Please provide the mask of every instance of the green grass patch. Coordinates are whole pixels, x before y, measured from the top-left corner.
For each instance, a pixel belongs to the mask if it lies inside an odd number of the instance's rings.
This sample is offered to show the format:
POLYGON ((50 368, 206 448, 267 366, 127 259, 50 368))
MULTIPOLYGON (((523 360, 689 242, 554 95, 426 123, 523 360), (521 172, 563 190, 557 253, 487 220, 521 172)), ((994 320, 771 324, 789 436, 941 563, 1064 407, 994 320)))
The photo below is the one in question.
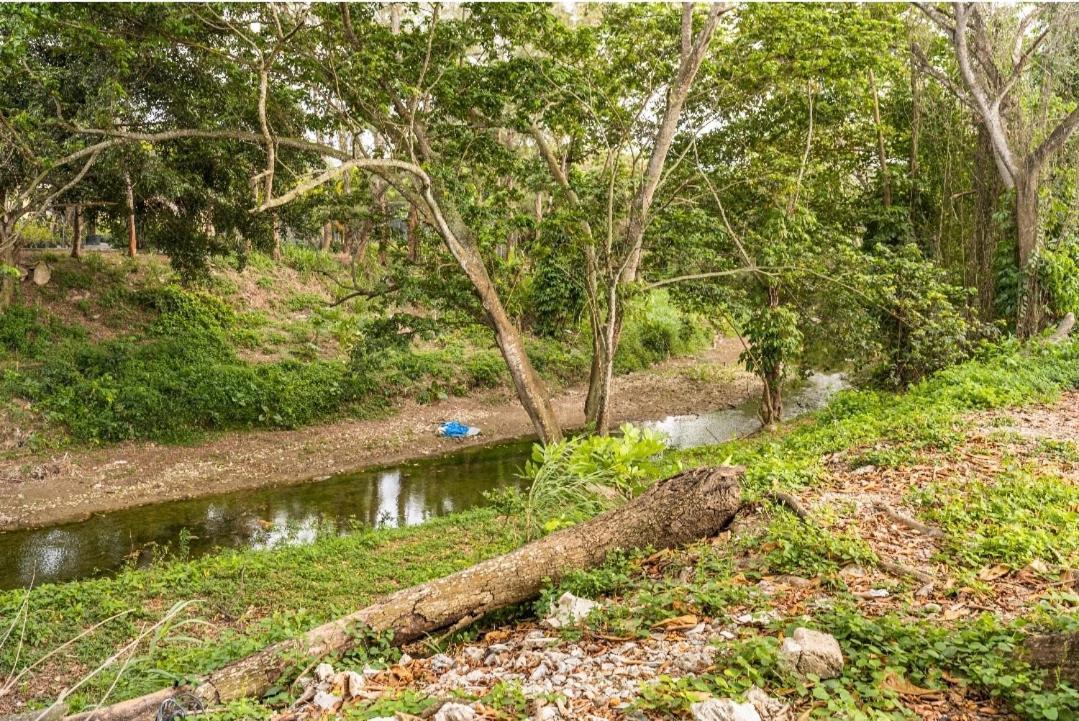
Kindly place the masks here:
MULTIPOLYGON (((28 620, 23 641, 21 665, 74 637, 82 630, 119 612, 130 611, 72 646, 63 663, 83 667, 100 662, 149 623, 157 621, 175 602, 196 600, 183 617, 200 621, 160 640, 153 654, 137 659, 121 680, 113 698, 131 697, 171 682, 210 671, 278 640, 291 637, 319 623, 343 615, 386 593, 453 572, 510 549, 515 537, 512 529, 491 510, 477 510, 437 519, 423 525, 403 529, 365 530, 323 538, 312 544, 265 551, 228 551, 191 561, 166 562, 150 569, 125 571, 112 578, 37 587, 29 593, 28 620)), ((24 591, 0 592, 0 619, 6 629, 27 597, 24 591)), ((73 700, 76 707, 94 702, 113 679, 107 675, 96 680, 73 700)), ((12 668, 18 646, 13 640, 0 647, 0 667, 12 668)))

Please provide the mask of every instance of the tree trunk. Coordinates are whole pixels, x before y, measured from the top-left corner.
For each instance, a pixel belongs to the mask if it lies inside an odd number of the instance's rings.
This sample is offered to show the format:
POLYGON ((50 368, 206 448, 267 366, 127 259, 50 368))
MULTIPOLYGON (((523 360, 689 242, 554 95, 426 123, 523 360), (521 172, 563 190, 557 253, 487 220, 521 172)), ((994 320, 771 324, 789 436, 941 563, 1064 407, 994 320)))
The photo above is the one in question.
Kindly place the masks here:
POLYGON ((764 374, 762 378, 763 384, 760 409, 759 413, 763 427, 770 429, 778 425, 782 419, 782 386, 779 369, 777 368, 764 374))
MULTIPOLYGON (((783 362, 782 358, 777 358, 763 364, 765 369, 761 376, 763 384, 761 403, 759 413, 763 427, 767 429, 774 428, 782 421, 782 394, 783 362)), ((780 306, 779 288, 771 284, 767 289, 769 310, 773 311, 780 306)))
POLYGON ((426 203, 435 215, 436 226, 446 245, 471 282, 496 333, 496 341, 512 378, 517 394, 539 437, 545 444, 561 440, 562 433, 546 392, 527 355, 519 334, 506 311, 468 228, 452 203, 444 203, 440 193, 431 188, 426 188, 426 203))
POLYGON ((1044 299, 1035 264, 1037 258, 1039 229, 1038 224, 1038 179, 1036 174, 1028 174, 1018 179, 1015 185, 1015 222, 1016 226, 1018 263, 1020 273, 1019 306, 1017 311, 1016 328, 1017 335, 1021 338, 1030 338, 1042 329, 1044 318, 1044 299))
POLYGON ((596 433, 600 435, 608 435, 610 428, 612 390, 615 358, 619 344, 622 322, 619 292, 619 282, 617 278, 611 280, 608 295, 608 313, 602 328, 602 360, 596 404, 596 433))
POLYGON ((125 173, 124 177, 125 183, 125 195, 127 214, 128 246, 128 255, 133 258, 136 256, 138 247, 134 202, 133 187, 129 174, 125 173))
POLYGON ((407 238, 407 255, 409 262, 414 264, 419 262, 419 242, 418 213, 415 207, 410 205, 406 224, 407 238))
POLYGON ((881 119, 878 93, 875 75, 871 68, 868 74, 872 90, 873 112, 878 148, 878 160, 880 167, 883 196, 883 204, 885 208, 890 208, 892 204, 892 195, 889 168, 887 162, 887 156, 885 138, 881 119))
MULTIPOLYGON (((488 613, 535 598, 548 583, 557 581, 569 571, 595 567, 616 550, 676 547, 717 533, 729 524, 741 507, 740 469, 732 467, 691 470, 660 482, 633 501, 582 524, 562 530, 513 551, 443 578, 396 592, 367 607, 316 628, 297 639, 281 642, 210 674, 193 692, 206 703, 217 704, 264 693, 281 680, 298 658, 315 659, 347 650, 353 643, 358 629, 391 634, 396 645, 415 641, 464 620, 478 619, 488 613)), ((91 717, 113 721, 153 718, 154 707, 167 697, 161 692, 122 703, 127 713, 118 716, 107 709, 68 717, 68 721, 85 721, 91 717)))
MULTIPOLYGON (((0 269, 5 270, 9 267, 15 267, 18 260, 18 249, 14 235, 5 231, 0 231, 0 269)), ((7 309, 14 301, 18 279, 5 272, 1 272, 0 277, 0 311, 7 309)))
POLYGON ((597 420, 604 363, 603 357, 602 330, 593 329, 592 336, 592 353, 586 398, 584 408, 586 423, 594 424, 597 420))
POLYGON ((320 252, 329 252, 332 244, 332 228, 330 222, 325 222, 322 227, 322 237, 320 247, 320 252))
POLYGON ((278 220, 276 213, 274 213, 271 218, 272 248, 272 256, 273 260, 278 261, 281 259, 281 238, 278 220))
POLYGON ((72 237, 71 251, 70 256, 73 258, 80 258, 82 254, 81 209, 76 205, 73 210, 72 237))
POLYGON ((965 266, 965 278, 967 286, 976 288, 979 317, 986 322, 992 321, 995 315, 996 287, 995 258, 999 241, 995 213, 999 199, 1004 190, 1002 181, 994 165, 992 143, 984 126, 979 126, 974 158, 974 225, 971 239, 972 249, 965 266))

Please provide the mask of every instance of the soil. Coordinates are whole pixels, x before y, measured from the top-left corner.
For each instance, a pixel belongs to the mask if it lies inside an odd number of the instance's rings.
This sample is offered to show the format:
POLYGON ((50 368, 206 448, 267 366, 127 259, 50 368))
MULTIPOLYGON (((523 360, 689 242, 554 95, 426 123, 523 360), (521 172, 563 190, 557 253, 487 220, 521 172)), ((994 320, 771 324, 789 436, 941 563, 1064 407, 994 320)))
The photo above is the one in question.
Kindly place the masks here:
MULTIPOLYGON (((508 391, 499 390, 424 405, 407 403, 389 418, 373 420, 346 419, 296 430, 228 433, 197 445, 171 446, 142 442, 0 461, 0 531, 43 526, 79 520, 95 513, 232 491, 320 480, 334 474, 452 451, 464 446, 488 444, 531 435, 533 429, 522 407, 508 391), (451 418, 481 428, 481 436, 466 440, 449 440, 436 435, 437 425, 451 418)), ((738 367, 739 339, 719 339, 711 350, 691 358, 674 359, 646 370, 616 378, 612 417, 621 423, 735 407, 760 391, 756 380, 738 367)), ((573 386, 551 399, 563 428, 583 426, 584 386, 573 386)))

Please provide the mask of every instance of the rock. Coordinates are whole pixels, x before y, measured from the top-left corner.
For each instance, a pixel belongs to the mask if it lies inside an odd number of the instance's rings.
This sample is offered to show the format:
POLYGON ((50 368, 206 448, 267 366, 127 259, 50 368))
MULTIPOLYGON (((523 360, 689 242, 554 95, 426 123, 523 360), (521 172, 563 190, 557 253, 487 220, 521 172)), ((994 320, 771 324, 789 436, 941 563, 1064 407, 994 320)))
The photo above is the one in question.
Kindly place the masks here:
POLYGON ((333 694, 320 690, 314 695, 313 704, 320 709, 327 712, 332 711, 340 704, 341 699, 333 694))
POLYGON ((48 284, 51 278, 51 270, 48 264, 42 260, 35 264, 32 276, 33 281, 36 285, 41 286, 48 284))
POLYGON ((435 721, 473 721, 477 718, 476 713, 470 706, 458 703, 445 703, 434 716, 435 721))
POLYGON ((562 716, 557 707, 553 705, 546 705, 539 708, 532 716, 533 721, 555 721, 562 718, 562 716))
POLYGON ((429 661, 432 670, 438 673, 441 673, 446 671, 453 667, 454 663, 452 658, 445 654, 440 653, 430 658, 429 661))
POLYGON ((332 666, 328 663, 320 663, 315 670, 315 677, 318 682, 323 683, 331 681, 335 675, 332 666))
POLYGON ((757 711, 751 703, 737 703, 730 699, 710 699, 705 701, 692 704, 691 711, 694 721, 762 721, 761 717, 757 711))
POLYGON ((361 674, 354 671, 348 671, 345 688, 349 697, 353 697, 357 696, 363 691, 365 684, 365 677, 361 674))
POLYGON ((566 591, 552 607, 550 615, 545 619, 545 623, 554 628, 563 628, 576 625, 588 616, 591 611, 598 607, 597 603, 591 600, 579 597, 566 591))
POLYGON ((813 676, 822 679, 835 678, 842 674, 844 659, 838 641, 832 635, 804 628, 797 628, 791 637, 785 639, 779 651, 779 664, 781 669, 802 677, 813 676))
POLYGON ((748 703, 752 704, 764 721, 789 721, 792 715, 790 705, 772 697, 758 687, 754 686, 746 693, 746 699, 748 703))

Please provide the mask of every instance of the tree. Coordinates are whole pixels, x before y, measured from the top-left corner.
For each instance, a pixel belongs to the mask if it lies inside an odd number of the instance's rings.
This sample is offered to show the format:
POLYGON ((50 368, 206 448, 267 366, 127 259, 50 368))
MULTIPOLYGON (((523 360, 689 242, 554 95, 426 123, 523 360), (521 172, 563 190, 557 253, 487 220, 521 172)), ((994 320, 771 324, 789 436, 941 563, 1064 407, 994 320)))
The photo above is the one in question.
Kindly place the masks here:
POLYGON ((593 355, 585 407, 586 417, 601 435, 609 431, 612 380, 621 331, 624 293, 638 278, 653 208, 671 149, 683 124, 683 111, 720 20, 734 6, 712 3, 703 18, 696 18, 693 3, 683 3, 677 34, 655 33, 655 9, 606 9, 604 32, 592 33, 588 27, 570 35, 558 49, 535 59, 535 82, 522 85, 530 92, 538 86, 547 104, 537 108, 534 100, 519 99, 513 117, 501 120, 530 134, 553 185, 549 191, 571 208, 569 233, 577 237, 585 265, 585 291, 593 345, 593 355), (642 32, 631 37, 616 28, 639 23, 642 32), (643 43, 656 43, 653 52, 641 52, 643 43), (596 57, 611 59, 607 65, 594 62, 596 57), (675 57, 671 64, 655 58, 675 57), (676 54, 668 50, 674 39, 676 54))
POLYGON ((1015 329, 1021 337, 1030 337, 1044 326, 1044 304, 1036 264, 1041 248, 1039 210, 1039 196, 1045 169, 1079 127, 1079 108, 1074 97, 1064 98, 1064 104, 1074 106, 1057 122, 1041 122, 1038 116, 1046 117, 1053 103, 1052 79, 1037 70, 1037 60, 1053 52, 1054 41, 1073 31, 1077 14, 1070 6, 1034 5, 1017 16, 1010 8, 993 8, 972 3, 953 3, 950 13, 924 3, 917 6, 950 38, 960 79, 958 84, 948 72, 932 63, 917 44, 913 50, 925 69, 969 107, 986 134, 1001 181, 1006 189, 1013 191, 1013 208, 1017 249, 1017 263, 1023 282, 1015 329), (1023 87, 1039 81, 1041 97, 1035 105, 1024 102, 1023 87))

